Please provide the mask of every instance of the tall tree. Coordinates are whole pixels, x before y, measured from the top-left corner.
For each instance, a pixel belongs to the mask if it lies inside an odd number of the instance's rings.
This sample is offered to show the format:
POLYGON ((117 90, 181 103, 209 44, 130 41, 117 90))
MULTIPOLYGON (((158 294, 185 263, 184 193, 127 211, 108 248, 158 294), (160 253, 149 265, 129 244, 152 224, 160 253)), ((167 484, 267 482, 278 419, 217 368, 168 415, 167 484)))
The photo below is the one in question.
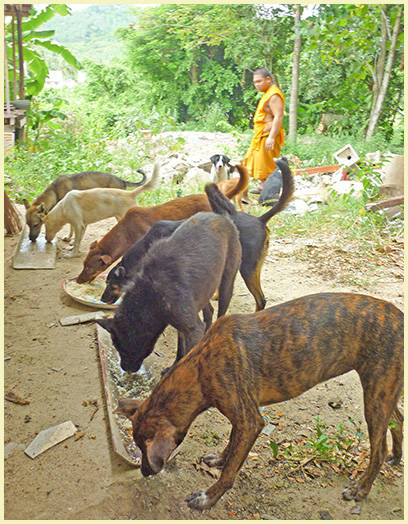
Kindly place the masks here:
POLYGON ((315 48, 318 48, 324 62, 328 65, 336 64, 343 67, 344 77, 342 81, 343 86, 347 85, 352 90, 357 84, 371 93, 364 103, 369 105, 365 122, 366 138, 369 139, 377 125, 390 83, 390 79, 395 55, 403 53, 403 33, 401 29, 403 9, 401 4, 388 5, 386 9, 384 5, 376 4, 364 4, 348 5, 344 4, 321 6, 319 18, 319 26, 315 25, 312 34, 315 48))
POLYGON ((295 11, 294 28, 295 32, 292 65, 292 80, 290 97, 289 116, 289 131, 288 136, 292 139, 296 139, 297 127, 298 92, 299 86, 299 69, 301 46, 301 34, 299 30, 302 8, 299 4, 295 6, 295 11))
MULTIPOLYGON (((366 139, 369 140, 372 136, 380 115, 388 87, 393 63, 394 59, 396 46, 400 28, 403 7, 401 6, 398 10, 391 37, 390 48, 388 52, 387 61, 384 71, 382 62, 380 71, 374 72, 374 77, 377 77, 377 90, 374 95, 373 104, 366 135, 366 139)), ((383 39, 388 32, 388 21, 385 15, 385 9, 382 10, 384 20, 383 21, 383 26, 386 26, 386 30, 383 30, 383 39)), ((380 53, 380 56, 384 56, 384 53, 380 53)))

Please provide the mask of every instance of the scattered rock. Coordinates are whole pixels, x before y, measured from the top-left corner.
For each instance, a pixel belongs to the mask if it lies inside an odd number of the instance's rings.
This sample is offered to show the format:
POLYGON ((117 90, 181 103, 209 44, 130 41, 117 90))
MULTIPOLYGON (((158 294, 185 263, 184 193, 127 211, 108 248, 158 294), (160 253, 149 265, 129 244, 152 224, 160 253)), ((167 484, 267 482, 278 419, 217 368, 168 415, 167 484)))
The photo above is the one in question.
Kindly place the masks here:
POLYGON ((70 421, 66 421, 66 422, 56 425, 40 432, 25 450, 25 452, 29 457, 33 459, 37 456, 53 446, 74 435, 77 431, 75 425, 70 421))
POLYGON ((333 520, 333 518, 328 511, 324 510, 320 511, 319 510, 320 519, 323 520, 333 520))
POLYGON ((263 429, 261 433, 266 435, 269 436, 275 431, 276 427, 276 425, 269 423, 263 429))
POLYGON ((361 511, 361 507, 360 504, 356 504, 352 509, 351 507, 350 513, 354 515, 360 515, 361 511))

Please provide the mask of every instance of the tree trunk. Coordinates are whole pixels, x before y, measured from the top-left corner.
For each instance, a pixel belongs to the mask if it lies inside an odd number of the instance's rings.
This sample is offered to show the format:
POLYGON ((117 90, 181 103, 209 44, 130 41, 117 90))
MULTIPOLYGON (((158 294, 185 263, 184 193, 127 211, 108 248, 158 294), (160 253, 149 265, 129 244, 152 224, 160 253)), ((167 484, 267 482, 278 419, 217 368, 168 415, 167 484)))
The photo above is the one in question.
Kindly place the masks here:
POLYGON ((373 111, 369 123, 366 135, 366 140, 369 140, 372 136, 380 115, 382 107, 388 87, 395 51, 400 25, 402 14, 402 8, 400 8, 393 28, 390 48, 385 69, 383 79, 373 111))
POLYGON ((22 224, 21 218, 12 200, 8 196, 5 190, 4 193, 4 226, 5 230, 8 235, 14 235, 18 233, 22 230, 23 225, 22 224))
MULTIPOLYGON (((297 131, 297 116, 298 98, 299 76, 299 68, 301 45, 301 34, 296 30, 294 44, 292 74, 292 78, 289 113, 289 132, 288 137, 295 140, 297 131)), ((300 25, 301 5, 295 5, 295 26, 300 25)))
POLYGON ((381 28, 381 40, 380 51, 378 56, 378 60, 374 60, 374 71, 372 72, 373 82, 373 97, 371 109, 369 119, 369 123, 372 120, 381 86, 383 81, 384 75, 385 66, 386 58, 386 51, 388 39, 387 23, 386 14, 387 7, 386 5, 382 7, 381 28))

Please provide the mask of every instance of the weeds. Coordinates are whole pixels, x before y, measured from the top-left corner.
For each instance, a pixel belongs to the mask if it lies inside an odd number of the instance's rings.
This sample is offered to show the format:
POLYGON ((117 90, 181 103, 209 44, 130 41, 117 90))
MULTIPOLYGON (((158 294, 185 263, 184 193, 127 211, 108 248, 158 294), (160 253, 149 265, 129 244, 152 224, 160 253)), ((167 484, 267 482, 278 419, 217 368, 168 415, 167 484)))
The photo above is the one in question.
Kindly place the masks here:
POLYGON ((314 432, 309 438, 296 442, 296 444, 291 443, 281 451, 281 455, 278 454, 279 445, 271 440, 270 444, 275 458, 281 457, 289 461, 291 467, 295 467, 299 464, 302 466, 309 462, 319 463, 323 462, 332 463, 343 469, 347 469, 357 463, 357 458, 363 435, 359 427, 349 416, 349 421, 353 424, 355 429, 354 433, 346 433, 342 424, 336 427, 336 429, 330 429, 318 416, 315 420, 314 432))

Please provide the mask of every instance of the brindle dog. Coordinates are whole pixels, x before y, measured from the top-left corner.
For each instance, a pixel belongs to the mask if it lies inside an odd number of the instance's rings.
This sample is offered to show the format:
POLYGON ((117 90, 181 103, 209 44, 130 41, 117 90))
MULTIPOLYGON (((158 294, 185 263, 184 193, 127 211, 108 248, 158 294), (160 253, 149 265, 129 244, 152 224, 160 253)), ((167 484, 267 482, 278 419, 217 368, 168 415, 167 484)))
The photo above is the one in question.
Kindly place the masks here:
POLYGON ((346 293, 320 293, 299 298, 253 314, 224 316, 215 323, 196 346, 163 378, 145 401, 122 399, 117 410, 132 420, 134 441, 143 453, 141 471, 144 476, 156 474, 162 469, 173 450, 182 442, 190 425, 199 414, 210 407, 215 407, 231 421, 232 427, 229 443, 221 455, 210 453, 202 458, 210 466, 223 467, 219 480, 207 490, 202 489, 187 497, 189 507, 202 510, 213 506, 226 490, 231 488, 237 474, 265 423, 257 407, 294 398, 319 383, 353 370, 359 374, 364 394, 364 407, 371 448, 369 465, 358 481, 345 489, 342 496, 346 499, 360 500, 367 496, 384 460, 387 450, 386 439, 387 427, 392 413, 397 423, 390 428, 393 442, 391 464, 398 465, 402 455, 402 416, 397 406, 403 385, 403 313, 391 303, 365 295, 346 293))
POLYGON ((29 227, 29 240, 35 242, 41 230, 42 223, 41 214, 47 213, 70 191, 74 189, 82 190, 100 187, 109 188, 125 189, 128 187, 137 187, 145 183, 146 175, 140 170, 136 171, 144 176, 141 181, 136 183, 123 180, 114 175, 101 172, 84 172, 73 174, 63 174, 58 176, 30 205, 26 199, 23 200, 26 210, 26 222, 29 227))

